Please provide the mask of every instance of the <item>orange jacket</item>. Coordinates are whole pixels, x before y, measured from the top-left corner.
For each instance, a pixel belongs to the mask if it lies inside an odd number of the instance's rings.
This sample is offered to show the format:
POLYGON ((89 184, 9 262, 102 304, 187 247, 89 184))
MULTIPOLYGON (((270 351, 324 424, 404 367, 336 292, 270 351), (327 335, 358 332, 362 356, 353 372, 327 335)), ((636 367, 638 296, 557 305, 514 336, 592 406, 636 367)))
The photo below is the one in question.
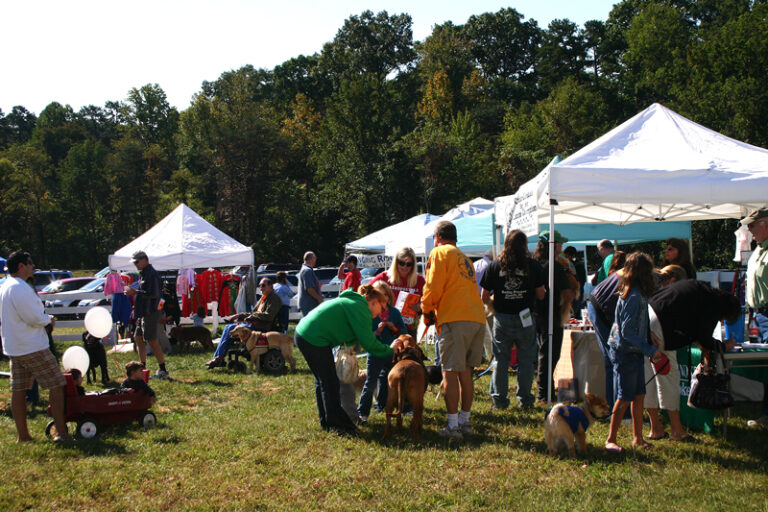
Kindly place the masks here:
POLYGON ((431 312, 436 312, 438 326, 449 322, 460 321, 471 321, 484 324, 486 320, 482 302, 477 290, 473 264, 455 245, 442 245, 433 249, 429 256, 426 271, 426 282, 422 299, 422 310, 425 315, 431 312))

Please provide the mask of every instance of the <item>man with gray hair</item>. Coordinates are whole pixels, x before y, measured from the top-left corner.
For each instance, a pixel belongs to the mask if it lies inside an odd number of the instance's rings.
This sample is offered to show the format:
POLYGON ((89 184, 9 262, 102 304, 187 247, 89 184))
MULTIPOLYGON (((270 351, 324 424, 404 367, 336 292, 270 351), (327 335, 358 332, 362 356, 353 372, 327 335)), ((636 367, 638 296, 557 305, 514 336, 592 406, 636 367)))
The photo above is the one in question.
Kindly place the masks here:
POLYGON ((609 272, 615 249, 613 243, 607 239, 603 239, 598 243, 597 247, 599 255, 603 258, 602 265, 598 271, 594 276, 592 280, 592 285, 595 286, 603 281, 607 278, 609 272))
POLYGON ((307 251, 304 255, 303 260, 303 264, 298 275, 298 303, 303 316, 305 316, 320 303, 324 301, 321 292, 321 286, 313 270, 317 260, 316 255, 311 251, 307 251))

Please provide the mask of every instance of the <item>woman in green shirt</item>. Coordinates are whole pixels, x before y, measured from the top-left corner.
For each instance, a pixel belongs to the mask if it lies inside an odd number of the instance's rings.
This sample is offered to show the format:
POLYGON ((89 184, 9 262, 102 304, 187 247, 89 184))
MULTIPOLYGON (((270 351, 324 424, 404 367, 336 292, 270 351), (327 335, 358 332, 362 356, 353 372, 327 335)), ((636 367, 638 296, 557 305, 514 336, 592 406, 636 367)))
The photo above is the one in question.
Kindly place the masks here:
POLYGON ((387 303, 387 297, 370 285, 364 285, 359 288, 360 294, 350 289, 342 292, 337 299, 321 303, 299 322, 295 332, 295 342, 308 364, 314 376, 318 413, 322 429, 344 435, 356 435, 358 429, 341 407, 339 391, 340 385, 336 372, 332 347, 343 345, 350 346, 359 344, 372 355, 378 357, 392 356, 393 352, 391 348, 379 342, 374 335, 371 325, 372 318, 378 317, 387 303))

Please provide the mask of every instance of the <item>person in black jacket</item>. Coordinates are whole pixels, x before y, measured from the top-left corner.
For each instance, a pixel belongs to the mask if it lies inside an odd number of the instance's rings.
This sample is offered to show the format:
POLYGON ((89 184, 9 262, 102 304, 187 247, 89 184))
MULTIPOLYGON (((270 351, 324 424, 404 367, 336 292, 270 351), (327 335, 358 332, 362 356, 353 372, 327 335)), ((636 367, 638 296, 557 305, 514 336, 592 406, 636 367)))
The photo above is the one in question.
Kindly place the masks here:
MULTIPOLYGON (((723 320, 734 321, 742 311, 737 297, 717 288, 712 288, 708 283, 693 279, 677 280, 671 276, 664 284, 649 300, 649 304, 655 314, 651 314, 651 334, 654 344, 667 355, 670 361, 670 371, 666 376, 657 375, 649 384, 644 405, 649 415, 651 426, 650 439, 660 439, 668 436, 659 420, 658 409, 662 408, 668 411, 671 426, 670 439, 680 441, 689 438, 680 420, 679 410, 680 396, 680 376, 676 354, 677 350, 695 343, 707 352, 714 349, 732 350, 735 340, 728 340, 724 343, 712 337, 716 324, 723 320)), ((651 365, 646 362, 646 379, 652 378, 655 374, 651 365)), ((662 271, 662 278, 666 277, 666 273, 662 271)))

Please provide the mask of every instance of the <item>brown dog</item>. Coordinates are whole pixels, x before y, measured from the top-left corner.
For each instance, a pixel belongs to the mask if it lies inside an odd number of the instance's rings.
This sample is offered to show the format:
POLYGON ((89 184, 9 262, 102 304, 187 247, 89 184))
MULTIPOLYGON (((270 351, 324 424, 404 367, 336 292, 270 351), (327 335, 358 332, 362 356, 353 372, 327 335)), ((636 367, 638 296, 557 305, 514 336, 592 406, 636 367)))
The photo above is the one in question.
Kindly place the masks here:
POLYGON ((582 454, 586 454, 586 429, 591 425, 595 418, 604 418, 610 416, 611 410, 604 398, 586 392, 583 404, 579 407, 567 406, 561 403, 556 404, 549 413, 545 421, 545 438, 550 455, 554 456, 560 447, 564 446, 568 449, 570 456, 575 456, 574 440, 582 454))
POLYGON ((392 344, 394 352, 393 360, 395 364, 388 376, 389 393, 386 406, 387 423, 382 440, 386 440, 391 432, 391 423, 392 417, 397 417, 397 427, 402 429, 402 412, 407 398, 413 409, 413 416, 410 427, 414 439, 418 441, 423 421, 424 397, 427 387, 427 375, 423 361, 427 359, 411 335, 402 335, 392 344))
POLYGON ((198 341, 206 350, 213 350, 214 346, 212 342, 211 332, 207 328, 198 326, 184 327, 176 326, 171 329, 170 333, 170 337, 174 338, 179 342, 180 351, 188 351, 192 341, 198 341))
POLYGON ((253 372, 255 367, 258 374, 260 369, 259 360, 262 355, 266 353, 268 349, 275 348, 280 350, 285 360, 289 362, 291 369, 291 373, 295 372, 296 367, 296 363, 292 353, 294 340, 289 336, 279 332, 274 331, 263 333, 259 331, 254 331, 243 325, 235 327, 231 332, 231 335, 237 337, 245 344, 250 356, 250 372, 253 372), (259 344, 259 339, 262 335, 266 337, 267 345, 259 344))

